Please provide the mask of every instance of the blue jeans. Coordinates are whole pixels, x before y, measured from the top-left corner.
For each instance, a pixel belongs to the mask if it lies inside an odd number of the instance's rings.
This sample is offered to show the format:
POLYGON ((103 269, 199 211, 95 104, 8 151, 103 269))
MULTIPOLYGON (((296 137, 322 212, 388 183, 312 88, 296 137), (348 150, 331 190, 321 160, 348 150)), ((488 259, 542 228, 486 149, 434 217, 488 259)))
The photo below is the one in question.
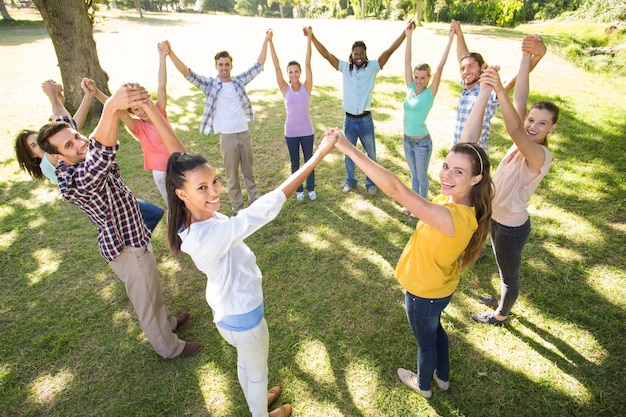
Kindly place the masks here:
MULTIPOLYGON (((344 133, 346 137, 353 145, 357 146, 357 140, 360 139, 362 145, 368 157, 374 161, 377 161, 373 120, 371 114, 361 118, 344 117, 344 133)), ((355 177, 355 163, 348 157, 344 155, 344 159, 346 170, 346 177, 345 184, 351 187, 355 187, 358 181, 355 177)), ((365 186, 368 187, 375 184, 366 176, 365 186)))
POLYGON ((441 314, 452 298, 452 294, 444 298, 428 299, 415 296, 407 291, 405 298, 405 306, 408 320, 416 340, 418 349, 417 362, 417 381, 420 390, 430 390, 435 370, 442 381, 449 381, 449 350, 448 337, 440 322, 441 314))
POLYGON ((140 199, 136 199, 139 206, 141 212, 144 218, 146 225, 152 233, 163 216, 164 214, 164 210, 158 206, 140 199))
POLYGON ((523 225, 516 227, 511 227, 503 225, 493 220, 491 222, 491 236, 492 246, 498 267, 501 280, 501 301, 495 313, 505 316, 508 316, 519 295, 519 274, 523 249, 529 237, 531 229, 530 217, 523 225))
MULTIPOLYGON (((301 146, 305 164, 310 159, 313 153, 314 135, 298 137, 285 137, 286 144, 289 152, 292 173, 296 172, 300 166, 300 155, 299 150, 301 146)), ((306 187, 309 192, 314 191, 315 187, 315 174, 313 170, 306 180, 306 187)), ((303 187, 301 184, 296 191, 299 192, 303 192, 303 187)))
POLYGON ((413 190, 424 198, 427 198, 429 186, 428 172, 428 168, 433 149, 431 136, 428 135, 420 139, 412 139, 408 138, 404 134, 404 148, 405 156, 411 172, 411 181, 413 190))

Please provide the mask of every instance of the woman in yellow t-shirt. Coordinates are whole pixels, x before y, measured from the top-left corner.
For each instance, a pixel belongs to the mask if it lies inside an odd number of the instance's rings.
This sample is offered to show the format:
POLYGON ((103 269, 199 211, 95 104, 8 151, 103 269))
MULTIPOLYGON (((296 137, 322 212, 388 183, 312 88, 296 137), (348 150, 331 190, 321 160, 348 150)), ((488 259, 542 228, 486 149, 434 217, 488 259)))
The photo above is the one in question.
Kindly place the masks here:
POLYGON ((484 151, 477 144, 461 143, 452 147, 440 169, 441 196, 431 202, 409 188, 391 172, 370 159, 347 140, 341 131, 335 130, 338 139, 335 146, 348 157, 385 193, 420 219, 414 233, 400 257, 396 270, 396 277, 407 292, 405 298, 407 316, 418 345, 417 365, 418 374, 402 368, 398 368, 398 374, 403 383, 426 398, 430 398, 432 394, 430 386, 434 378, 440 389, 447 390, 449 386, 449 364, 448 337, 440 322, 441 313, 448 304, 458 284, 460 271, 471 266, 478 257, 488 233, 491 214, 492 186, 489 161, 484 151))

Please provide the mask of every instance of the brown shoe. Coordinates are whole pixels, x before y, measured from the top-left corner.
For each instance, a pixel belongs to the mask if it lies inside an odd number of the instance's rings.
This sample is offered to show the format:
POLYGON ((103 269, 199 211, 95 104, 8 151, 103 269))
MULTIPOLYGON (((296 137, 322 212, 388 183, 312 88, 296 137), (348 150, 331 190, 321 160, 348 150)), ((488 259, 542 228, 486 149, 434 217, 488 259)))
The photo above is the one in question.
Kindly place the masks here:
POLYGON ((185 346, 183 350, 177 357, 181 357, 194 355, 195 354, 202 349, 202 344, 199 342, 193 341, 195 342, 185 342, 185 346))
POLYGON ((182 313, 177 316, 176 315, 177 324, 176 328, 172 331, 176 331, 183 327, 188 321, 190 317, 190 313, 186 312, 182 313))
POLYGON ((290 405, 289 404, 285 404, 269 413, 269 417, 287 417, 291 415, 292 409, 290 405))
POLYGON ((277 385, 277 386, 272 387, 268 390, 267 395, 268 402, 268 406, 275 402, 279 396, 281 392, 281 387, 277 385))

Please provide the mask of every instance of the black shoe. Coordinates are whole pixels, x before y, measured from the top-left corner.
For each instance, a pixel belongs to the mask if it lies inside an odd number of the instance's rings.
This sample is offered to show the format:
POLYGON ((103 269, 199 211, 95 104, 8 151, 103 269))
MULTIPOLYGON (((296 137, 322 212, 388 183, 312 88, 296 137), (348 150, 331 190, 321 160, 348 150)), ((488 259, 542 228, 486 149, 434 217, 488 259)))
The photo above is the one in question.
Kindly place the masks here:
POLYGON ((506 324, 507 320, 498 320, 493 312, 486 312, 482 313, 471 314, 471 318, 475 321, 481 323, 490 324, 494 325, 499 326, 506 324))
POLYGON ((490 296, 478 296, 477 298, 478 300, 481 304, 495 308, 497 308, 499 304, 499 300, 497 298, 490 296))

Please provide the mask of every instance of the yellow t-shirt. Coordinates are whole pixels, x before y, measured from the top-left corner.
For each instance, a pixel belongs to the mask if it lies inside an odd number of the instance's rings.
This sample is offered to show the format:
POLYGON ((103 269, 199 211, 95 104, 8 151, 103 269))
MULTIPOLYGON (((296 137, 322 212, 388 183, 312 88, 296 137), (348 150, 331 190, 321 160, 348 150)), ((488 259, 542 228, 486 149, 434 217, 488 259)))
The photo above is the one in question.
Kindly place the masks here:
POLYGON ((446 203, 446 196, 439 196, 434 202, 444 205, 451 213, 455 227, 455 236, 450 238, 424 222, 419 221, 396 266, 396 277, 405 290, 414 295, 424 298, 441 298, 451 295, 455 290, 459 281, 459 260, 478 226, 474 207, 467 206, 462 204, 446 203))

